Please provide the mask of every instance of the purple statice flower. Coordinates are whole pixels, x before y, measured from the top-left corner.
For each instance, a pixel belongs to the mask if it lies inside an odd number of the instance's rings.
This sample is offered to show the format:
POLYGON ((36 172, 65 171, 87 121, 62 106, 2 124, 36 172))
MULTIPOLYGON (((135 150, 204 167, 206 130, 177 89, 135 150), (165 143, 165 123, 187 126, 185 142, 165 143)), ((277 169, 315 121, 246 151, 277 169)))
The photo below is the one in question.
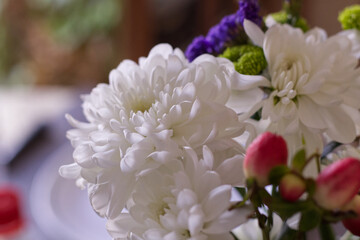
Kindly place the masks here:
POLYGON ((238 20, 239 18, 236 13, 224 17, 219 24, 216 25, 210 29, 208 33, 206 38, 211 44, 215 53, 218 54, 222 52, 228 43, 232 42, 236 37, 239 33, 239 30, 243 28, 238 20))
POLYGON ((188 47, 186 50, 185 54, 187 58, 189 61, 193 61, 196 57, 201 55, 205 53, 213 54, 213 50, 212 46, 208 40, 203 36, 197 36, 188 47))
POLYGON ((242 42, 244 37, 243 20, 247 19, 254 22, 260 26, 262 22, 262 18, 258 15, 259 9, 258 5, 257 0, 239 0, 239 8, 237 12, 233 14, 225 16, 220 22, 220 23, 212 27, 207 34, 206 37, 201 36, 194 39, 192 43, 188 47, 185 53, 186 57, 191 61, 201 54, 207 53, 217 55, 223 52, 226 47, 242 42))
POLYGON ((245 19, 249 20, 255 23, 260 26, 261 26, 262 22, 262 18, 259 15, 259 8, 258 1, 256 0, 241 0, 243 1, 239 1, 239 8, 238 13, 240 17, 240 21, 242 25, 245 19))

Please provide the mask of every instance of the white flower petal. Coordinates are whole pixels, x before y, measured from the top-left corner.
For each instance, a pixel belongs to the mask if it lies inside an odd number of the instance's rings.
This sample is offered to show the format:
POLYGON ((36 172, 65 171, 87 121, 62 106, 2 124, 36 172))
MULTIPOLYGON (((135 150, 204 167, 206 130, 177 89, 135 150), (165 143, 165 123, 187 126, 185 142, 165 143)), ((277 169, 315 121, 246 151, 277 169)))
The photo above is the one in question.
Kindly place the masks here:
POLYGON ((245 32, 253 42, 254 44, 262 47, 263 45, 264 40, 265 36, 261 29, 254 23, 246 19, 244 19, 244 24, 243 22, 245 32))
POLYGON ((248 208, 239 208, 241 209, 237 209, 223 213, 220 217, 213 221, 206 225, 208 226, 203 230, 205 233, 212 234, 218 234, 226 232, 226 229, 230 230, 240 225, 248 220, 248 216, 252 213, 253 210, 248 208))
POLYGON ((232 189, 230 185, 222 185, 212 190, 211 190, 208 196, 202 204, 204 209, 205 214, 206 213, 205 217, 205 221, 208 221, 216 217, 222 213, 224 212, 224 210, 228 208, 230 204, 231 193, 231 189, 232 189))
POLYGON ((184 189, 180 191, 178 196, 177 199, 177 206, 180 208, 187 208, 197 203, 197 196, 194 192, 189 189, 184 189))
POLYGON ((221 177, 222 182, 226 184, 236 185, 244 183, 245 177, 243 174, 243 169, 242 171, 244 157, 241 155, 236 155, 232 157, 227 159, 216 168, 216 171, 221 177))
POLYGON ((125 238, 125 239, 129 236, 132 229, 136 227, 137 227, 138 224, 133 220, 129 214, 125 213, 121 213, 116 219, 107 221, 106 224, 106 228, 110 235, 115 239, 121 238, 125 238))
POLYGON ((59 168, 59 173, 62 177, 70 179, 75 179, 81 176, 80 175, 81 168, 78 164, 74 163, 71 164, 65 165, 64 165, 59 168))
POLYGON ((312 100, 307 97, 304 96, 298 99, 299 108, 298 106, 299 115, 300 119, 306 126, 314 128, 318 128, 322 129, 326 128, 326 123, 323 116, 319 113, 320 109, 319 108, 312 100))
POLYGON ((248 90, 257 87, 270 87, 270 81, 266 78, 264 76, 258 75, 245 75, 238 73, 234 73, 231 80, 231 88, 234 90, 248 90))
POLYGON ((201 205, 194 205, 190 210, 190 215, 188 221, 188 228, 190 232, 191 235, 193 236, 199 233, 203 227, 204 221, 204 214, 202 210, 201 205))
POLYGON ((356 135, 356 129, 353 120, 339 107, 335 107, 337 108, 332 108, 322 112, 327 122, 329 127, 326 131, 330 138, 343 143, 349 143, 353 141, 355 139, 356 135))

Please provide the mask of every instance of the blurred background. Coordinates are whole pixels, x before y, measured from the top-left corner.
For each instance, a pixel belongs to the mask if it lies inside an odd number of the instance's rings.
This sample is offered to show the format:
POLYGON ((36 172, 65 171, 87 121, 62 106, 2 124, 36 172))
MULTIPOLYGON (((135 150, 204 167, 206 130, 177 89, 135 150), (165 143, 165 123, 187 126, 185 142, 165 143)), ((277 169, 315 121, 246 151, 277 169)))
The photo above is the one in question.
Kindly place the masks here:
MULTIPOLYGON (((237 10, 237 1, 232 0, 92 0, 0 0, 0 84, 55 84, 79 86, 91 86, 99 82, 106 82, 109 71, 125 58, 137 60, 139 56, 145 56, 153 45, 160 42, 167 42, 184 50, 194 36, 206 33, 211 26, 216 23, 225 15, 237 10)), ((325 28, 331 35, 341 29, 336 19, 339 11, 345 6, 359 2, 359 0, 303 0, 303 15, 309 22, 311 26, 319 26, 325 28)), ((270 12, 277 11, 281 8, 282 0, 260 0, 261 14, 265 15, 270 12)))
MULTIPOLYGON (((136 60, 141 56, 145 56, 156 43, 165 42, 184 50, 196 35, 204 34, 225 15, 236 12, 238 5, 236 0, 0 0, 0 182, 11 184, 19 193, 23 214, 28 223, 28 229, 33 229, 33 235, 26 240, 77 239, 106 239, 97 236, 107 235, 104 231, 104 223, 100 222, 88 206, 86 192, 81 192, 74 187, 74 183, 60 178, 57 172, 59 166, 72 161, 72 150, 65 136, 66 130, 70 128, 63 117, 67 111, 78 119, 82 120, 80 95, 89 92, 97 83, 107 82, 110 70, 114 68, 124 59, 136 60), (88 221, 92 228, 75 224, 82 221, 88 221), (100 229, 99 235, 88 230, 100 229), (87 212, 95 216, 88 217, 87 212)), ((318 26, 327 30, 330 36, 341 30, 337 19, 338 14, 346 5, 359 4, 360 0, 303 0, 302 15, 307 19, 310 26, 318 26)), ((281 10, 282 0, 260 0, 261 16, 281 10)))

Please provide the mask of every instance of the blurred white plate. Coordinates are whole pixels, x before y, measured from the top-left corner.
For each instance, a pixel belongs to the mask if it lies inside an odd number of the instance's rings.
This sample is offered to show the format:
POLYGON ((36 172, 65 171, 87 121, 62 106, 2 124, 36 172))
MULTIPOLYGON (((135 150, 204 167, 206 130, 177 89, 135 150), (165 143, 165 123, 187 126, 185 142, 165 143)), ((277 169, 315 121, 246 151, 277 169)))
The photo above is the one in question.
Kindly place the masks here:
POLYGON ((91 207, 88 199, 86 190, 81 190, 75 186, 75 181, 64 179, 58 174, 58 170, 61 165, 71 163, 73 150, 69 144, 64 145, 49 158, 44 163, 35 176, 32 185, 30 193, 30 204, 33 217, 40 229, 42 230, 49 240, 102 240, 111 239, 105 228, 105 220, 101 218, 95 213, 91 207))

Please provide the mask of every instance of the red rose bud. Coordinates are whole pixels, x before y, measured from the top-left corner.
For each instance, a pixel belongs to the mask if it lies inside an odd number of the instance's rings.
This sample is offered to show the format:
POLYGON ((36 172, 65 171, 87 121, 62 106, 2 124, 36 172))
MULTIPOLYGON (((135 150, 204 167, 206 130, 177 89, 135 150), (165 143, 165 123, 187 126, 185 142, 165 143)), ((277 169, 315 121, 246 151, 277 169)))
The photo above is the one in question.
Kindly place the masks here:
POLYGON ((270 172, 275 166, 287 164, 287 159, 288 155, 286 143, 282 137, 275 134, 268 132, 266 132, 256 138, 250 145, 247 150, 243 165, 245 176, 248 178, 254 177, 259 185, 260 186, 266 186, 268 183, 268 176, 270 172))
POLYGON ((314 196, 314 198, 319 205, 324 208, 330 210, 340 209, 346 204, 350 202, 358 192, 360 188, 360 161, 354 158, 345 158, 334 163, 325 168, 319 175, 316 181, 316 190, 314 196))
POLYGON ((302 180, 299 176, 289 173, 291 174, 287 174, 283 177, 282 178, 280 182, 279 189, 281 195, 283 199, 290 202, 294 202, 298 200, 305 191, 306 189, 306 185, 303 179, 302 180))
POLYGON ((345 219, 342 221, 345 228, 349 230, 353 235, 360 236, 360 197, 358 194, 351 202, 347 208, 344 210, 352 210, 358 214, 358 216, 354 218, 351 218, 345 219))

